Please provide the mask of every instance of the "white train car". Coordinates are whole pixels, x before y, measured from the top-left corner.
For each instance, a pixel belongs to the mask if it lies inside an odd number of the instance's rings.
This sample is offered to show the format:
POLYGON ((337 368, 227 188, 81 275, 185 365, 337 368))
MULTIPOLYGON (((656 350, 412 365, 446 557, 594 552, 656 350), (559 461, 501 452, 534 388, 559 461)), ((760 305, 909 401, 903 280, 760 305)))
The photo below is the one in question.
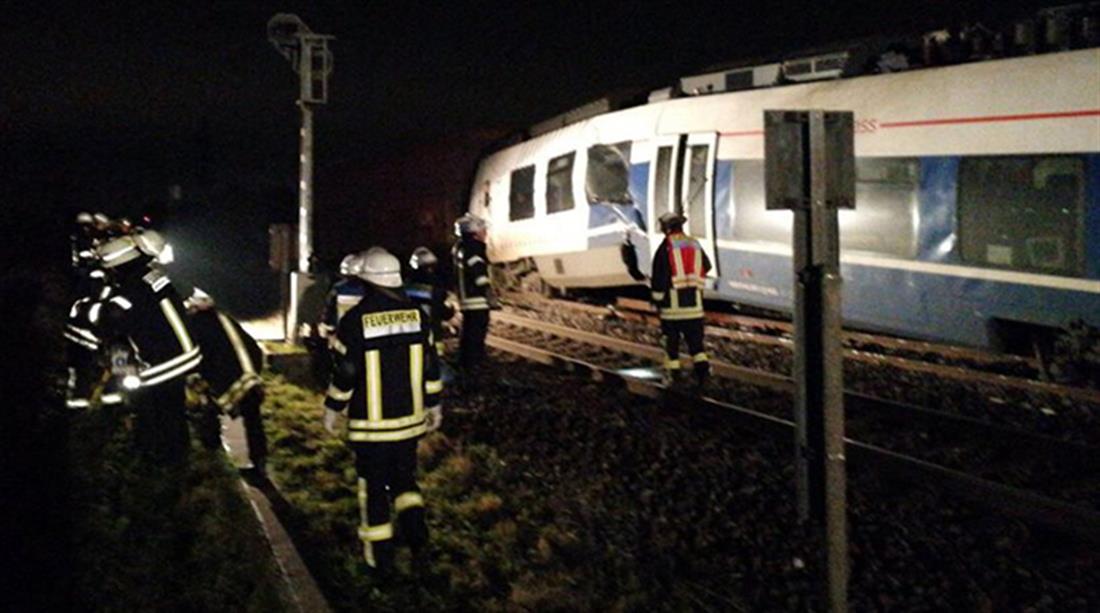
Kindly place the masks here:
POLYGON ((592 288, 633 284, 620 258, 619 244, 629 234, 645 270, 661 238, 652 220, 674 207, 688 215, 688 233, 698 238, 716 264, 707 297, 782 310, 791 309, 790 211, 765 211, 763 201, 763 111, 774 109, 853 110, 856 119, 857 209, 840 213, 845 320, 848 325, 979 346, 995 345, 1007 330, 1057 328, 1076 318, 1100 325, 1100 49, 1083 50, 665 100, 592 117, 491 154, 480 163, 468 210, 490 220, 489 256, 496 264, 532 260, 543 280, 560 288, 592 288))

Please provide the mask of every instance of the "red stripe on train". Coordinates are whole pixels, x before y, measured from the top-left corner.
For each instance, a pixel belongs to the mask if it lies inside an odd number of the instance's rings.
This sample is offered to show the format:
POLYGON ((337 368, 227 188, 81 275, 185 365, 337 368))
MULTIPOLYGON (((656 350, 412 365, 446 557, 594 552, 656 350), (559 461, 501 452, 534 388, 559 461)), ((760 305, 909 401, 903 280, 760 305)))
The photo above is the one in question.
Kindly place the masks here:
POLYGON ((953 118, 892 122, 883 122, 879 123, 879 128, 892 128, 974 123, 997 122, 1022 121, 1100 116, 1100 109, 1091 109, 1089 110, 1022 114, 953 118))
MULTIPOLYGON (((1020 114, 950 118, 889 122, 879 122, 878 129, 962 124, 1019 121, 1028 121, 1050 119, 1075 118, 1095 116, 1100 116, 1100 109, 1088 109, 1073 111, 1020 114)), ((759 136, 765 135, 763 130, 745 130, 743 131, 721 132, 719 136, 728 137, 759 136)))

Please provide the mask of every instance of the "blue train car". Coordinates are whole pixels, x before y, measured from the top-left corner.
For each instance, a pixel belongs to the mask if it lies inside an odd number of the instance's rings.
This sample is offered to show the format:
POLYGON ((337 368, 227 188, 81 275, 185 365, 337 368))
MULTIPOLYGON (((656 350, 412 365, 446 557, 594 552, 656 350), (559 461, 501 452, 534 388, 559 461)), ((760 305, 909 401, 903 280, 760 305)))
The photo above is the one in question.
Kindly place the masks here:
MULTIPOLYGON (((1087 49, 863 77, 810 80, 805 83, 668 99, 596 115, 537 136, 487 157, 481 164, 468 209, 491 221, 490 255, 497 264, 533 263, 546 283, 567 289, 632 284, 619 257, 619 245, 629 237, 646 267, 661 238, 650 221, 672 208, 688 215, 688 233, 698 237, 715 262, 708 297, 788 312, 792 304, 791 212, 765 210, 763 191, 763 111, 774 109, 852 110, 856 115, 857 209, 839 213, 845 320, 847 326, 975 346, 997 346, 1002 336, 1060 327, 1077 318, 1100 326, 1100 49, 1087 49)), ((754 76, 788 70, 786 63, 749 69, 754 76)))

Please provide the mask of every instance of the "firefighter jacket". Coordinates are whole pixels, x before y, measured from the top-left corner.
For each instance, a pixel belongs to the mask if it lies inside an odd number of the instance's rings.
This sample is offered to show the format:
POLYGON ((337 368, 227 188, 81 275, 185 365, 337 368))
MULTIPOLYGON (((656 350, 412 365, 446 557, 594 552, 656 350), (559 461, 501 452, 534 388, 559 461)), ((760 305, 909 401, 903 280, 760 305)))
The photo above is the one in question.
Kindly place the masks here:
POLYGON ((410 276, 410 282, 404 286, 405 293, 421 310, 427 317, 430 324, 431 340, 438 354, 442 354, 443 322, 450 319, 454 314, 453 308, 446 304, 446 291, 436 275, 414 271, 410 276))
POLYGON ((656 252, 652 265, 651 280, 651 295, 653 302, 657 305, 661 320, 678 320, 699 318, 703 317, 703 307, 702 292, 707 274, 711 269, 711 263, 699 243, 693 238, 682 233, 674 233, 666 236, 656 252))
POLYGON ((429 325, 422 311, 398 290, 368 285, 366 296, 341 320, 333 346, 336 353, 336 364, 325 401, 326 408, 338 411, 349 408, 348 440, 353 443, 395 442, 414 438, 426 432, 425 409, 439 405, 442 387, 437 356, 429 340, 429 325))
POLYGON ((139 362, 137 370, 141 388, 152 387, 166 382, 185 379, 186 375, 196 371, 202 360, 200 346, 193 338, 184 316, 182 302, 165 273, 161 270, 135 263, 126 265, 128 271, 122 271, 116 292, 104 302, 105 331, 119 341, 128 342, 134 349, 139 362))
POLYGON ((113 292, 113 287, 106 283, 106 276, 104 270, 94 269, 86 276, 87 282, 85 288, 90 293, 74 302, 70 309, 64 332, 65 339, 75 346, 90 352, 98 352, 102 346, 99 329, 101 312, 104 304, 109 298, 113 292))
POLYGON ((87 280, 94 285, 92 295, 86 296, 75 301, 69 312, 63 334, 67 342, 69 374, 66 404, 68 408, 87 408, 97 401, 104 405, 121 403, 123 399, 121 394, 103 381, 105 366, 102 357, 109 349, 103 339, 101 316, 104 305, 114 292, 112 286, 106 284, 104 271, 95 269, 87 280))
POLYGON ((203 358, 199 370, 218 406, 225 412, 232 410, 249 391, 262 383, 259 373, 263 363, 263 356, 260 345, 232 318, 215 307, 196 311, 190 315, 189 326, 194 338, 202 349, 203 358))
POLYGON ((326 298, 322 322, 330 330, 335 330, 338 326, 340 321, 346 313, 360 301, 366 291, 365 282, 356 277, 344 277, 333 284, 326 298))
POLYGON ((485 243, 476 239, 463 237, 453 246, 452 253, 457 283, 460 311, 486 310, 490 308, 489 298, 491 290, 491 282, 489 274, 485 243))

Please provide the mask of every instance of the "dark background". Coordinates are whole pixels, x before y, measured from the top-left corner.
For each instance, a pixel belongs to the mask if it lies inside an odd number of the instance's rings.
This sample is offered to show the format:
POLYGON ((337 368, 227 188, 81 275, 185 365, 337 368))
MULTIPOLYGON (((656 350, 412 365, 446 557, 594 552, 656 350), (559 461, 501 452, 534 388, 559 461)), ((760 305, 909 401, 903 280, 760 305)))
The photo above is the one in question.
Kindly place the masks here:
POLYGON ((463 204, 467 180, 486 144, 556 114, 622 88, 655 89, 718 63, 781 54, 851 38, 918 32, 974 20, 997 20, 1045 4, 956 1, 901 2, 894 0, 807 3, 752 0, 714 4, 674 2, 600 3, 229 2, 31 3, 6 11, 0 50, 5 60, 0 76, 0 125, 5 159, 0 184, 8 265, 66 262, 65 235, 77 210, 101 210, 113 215, 151 216, 177 245, 177 274, 204 285, 239 311, 268 308, 274 282, 266 267, 268 224, 295 221, 298 141, 297 77, 266 40, 265 22, 277 12, 296 12, 316 32, 335 35, 331 102, 316 112, 316 251, 330 265, 345 252, 380 243, 405 255, 421 241, 442 249, 449 222, 463 204), (179 200, 168 197, 172 185, 180 185, 179 200))

